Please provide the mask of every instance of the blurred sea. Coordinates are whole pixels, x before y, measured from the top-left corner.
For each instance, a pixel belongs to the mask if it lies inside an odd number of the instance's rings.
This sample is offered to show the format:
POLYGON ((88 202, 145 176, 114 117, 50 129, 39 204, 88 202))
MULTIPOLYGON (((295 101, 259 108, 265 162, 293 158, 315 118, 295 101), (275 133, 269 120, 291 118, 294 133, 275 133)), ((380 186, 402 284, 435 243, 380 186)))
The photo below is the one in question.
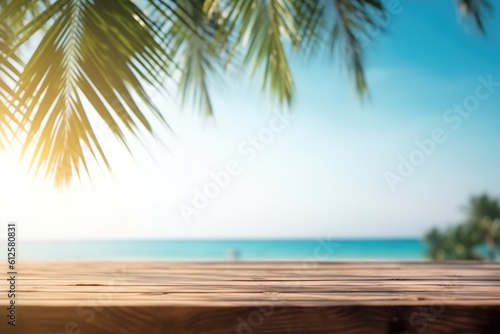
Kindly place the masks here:
POLYGON ((378 260, 401 261, 418 261, 425 260, 425 244, 417 239, 366 239, 362 240, 332 239, 315 239, 311 240, 198 240, 182 241, 176 240, 150 241, 22 241, 18 242, 18 256, 19 260, 138 260, 193 261, 214 261, 237 260, 247 261, 290 260, 303 261, 316 259, 329 261, 348 260, 378 260))

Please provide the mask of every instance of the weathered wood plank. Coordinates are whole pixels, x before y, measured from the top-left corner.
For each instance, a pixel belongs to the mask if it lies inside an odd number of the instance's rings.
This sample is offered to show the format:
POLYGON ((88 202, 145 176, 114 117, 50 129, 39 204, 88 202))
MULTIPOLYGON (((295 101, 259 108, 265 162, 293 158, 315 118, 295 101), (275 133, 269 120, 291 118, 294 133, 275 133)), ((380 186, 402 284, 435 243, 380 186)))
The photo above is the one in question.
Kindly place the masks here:
MULTIPOLYGON (((500 264, 476 262, 426 263, 327 262, 301 263, 294 262, 212 263, 113 262, 101 263, 33 263, 20 263, 17 286, 17 325, 14 329, 3 320, 0 324, 0 333, 44 334, 123 333, 174 333, 178 334, 217 333, 374 333, 395 334, 500 333, 500 264)), ((0 297, 0 309, 5 309, 7 298, 0 297)), ((1 280, 0 287, 5 292, 6 280, 1 280)))
POLYGON ((86 308, 44 307, 21 307, 19 322, 14 330, 1 325, 2 333, 57 334, 118 334, 135 334, 139 333, 158 334, 231 334, 236 333, 275 334, 279 333, 308 334, 342 333, 351 334, 365 333, 382 334, 459 334, 464 333, 498 334, 500 327, 500 307, 466 307, 448 306, 444 308, 434 308, 435 315, 429 308, 403 306, 389 307, 350 306, 342 307, 274 307, 270 306, 256 307, 213 307, 209 308, 189 307, 133 307, 106 307, 99 309, 86 308))

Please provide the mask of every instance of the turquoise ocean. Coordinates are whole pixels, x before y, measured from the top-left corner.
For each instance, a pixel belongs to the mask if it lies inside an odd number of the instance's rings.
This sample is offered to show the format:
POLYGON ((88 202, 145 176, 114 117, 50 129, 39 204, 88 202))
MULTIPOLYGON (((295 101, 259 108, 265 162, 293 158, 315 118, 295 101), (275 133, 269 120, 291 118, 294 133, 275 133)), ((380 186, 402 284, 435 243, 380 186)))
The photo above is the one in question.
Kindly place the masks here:
POLYGON ((225 261, 230 260, 253 261, 292 260, 297 261, 318 259, 327 261, 358 260, 419 261, 425 260, 425 244, 417 239, 371 239, 355 240, 318 238, 310 240, 188 240, 138 241, 23 241, 19 242, 17 251, 19 260, 53 260, 72 261, 99 260, 106 261, 110 260, 141 261, 225 261))

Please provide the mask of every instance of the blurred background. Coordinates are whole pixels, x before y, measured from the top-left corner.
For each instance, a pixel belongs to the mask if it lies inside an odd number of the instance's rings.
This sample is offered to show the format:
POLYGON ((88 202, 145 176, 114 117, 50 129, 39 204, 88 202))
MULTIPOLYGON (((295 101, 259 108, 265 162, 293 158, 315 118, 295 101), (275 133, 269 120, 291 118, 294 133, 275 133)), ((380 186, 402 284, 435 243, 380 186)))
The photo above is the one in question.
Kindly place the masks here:
MULTIPOLYGON (((88 162, 89 174, 82 173, 65 187, 54 187, 52 180, 26 171, 29 160, 18 163, 18 153, 22 145, 14 143, 0 153, 0 222, 18 222, 18 253, 21 260, 300 260, 362 260, 495 259, 500 247, 500 177, 500 130, 500 22, 494 14, 484 15, 484 33, 474 24, 465 24, 453 1, 398 1, 382 23, 385 32, 362 28, 358 31, 368 91, 363 98, 356 92, 348 67, 337 57, 332 61, 319 53, 314 59, 292 54, 287 62, 295 80, 295 96, 290 108, 283 108, 262 94, 262 82, 223 75, 208 84, 214 117, 200 117, 200 109, 150 89, 148 93, 171 127, 171 131, 152 120, 157 139, 140 135, 141 141, 129 138, 130 154, 106 123, 94 115, 90 117, 97 139, 105 152, 113 171, 108 172, 93 161, 88 162)), ((90 101, 82 101, 85 108, 92 108, 90 101)), ((92 151, 83 151, 86 157, 92 156, 92 151)))

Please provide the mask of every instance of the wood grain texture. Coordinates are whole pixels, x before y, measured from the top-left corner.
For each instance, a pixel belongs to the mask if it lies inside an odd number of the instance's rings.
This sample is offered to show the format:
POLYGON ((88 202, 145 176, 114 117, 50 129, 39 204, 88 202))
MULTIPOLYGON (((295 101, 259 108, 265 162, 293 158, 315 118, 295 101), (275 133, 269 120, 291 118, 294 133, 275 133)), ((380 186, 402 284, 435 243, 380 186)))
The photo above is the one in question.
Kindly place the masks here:
MULTIPOLYGON (((0 298, 1 320, 0 333, 44 334, 125 333, 173 333, 177 334, 226 333, 250 334, 257 333, 352 333, 417 334, 477 333, 500 334, 500 264, 477 262, 450 262, 446 263, 312 262, 205 262, 201 263, 131 262, 80 262, 64 263, 36 262, 19 264, 17 282, 17 327, 8 326, 5 315, 7 303, 6 292, 0 298)), ((7 280, 1 280, 0 287, 3 292, 7 290, 7 280)))

